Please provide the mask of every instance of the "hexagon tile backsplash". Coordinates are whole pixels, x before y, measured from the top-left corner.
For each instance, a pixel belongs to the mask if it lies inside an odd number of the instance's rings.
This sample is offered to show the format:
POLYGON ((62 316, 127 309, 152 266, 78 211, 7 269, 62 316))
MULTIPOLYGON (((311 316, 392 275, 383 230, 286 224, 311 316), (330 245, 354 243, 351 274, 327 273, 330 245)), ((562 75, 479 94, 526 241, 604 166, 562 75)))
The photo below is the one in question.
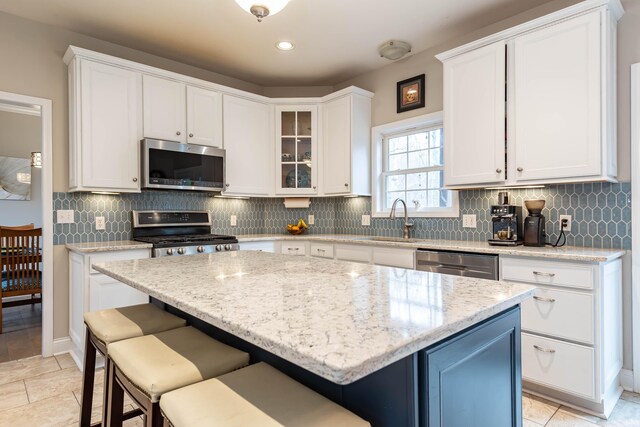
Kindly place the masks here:
MULTIPOLYGON (((315 225, 310 227, 309 234, 341 234, 402 236, 402 219, 372 218, 370 226, 361 226, 361 215, 371 213, 371 201, 370 197, 348 198, 313 198, 309 209, 286 209, 281 198, 255 198, 247 200, 211 198, 208 194, 188 192, 146 191, 140 194, 98 195, 83 193, 54 193, 54 210, 71 209, 75 211, 75 224, 54 224, 54 243, 122 240, 131 239, 131 210, 208 210, 212 212, 213 232, 224 234, 284 234, 286 224, 302 218, 306 220, 311 213, 315 215, 315 225), (97 216, 105 216, 106 230, 96 232, 94 223, 97 216), (230 215, 237 215, 237 227, 230 227, 230 215)), ((559 230, 559 215, 572 215, 572 231, 567 236, 567 245, 606 248, 631 249, 631 192, 629 183, 588 183, 550 186, 546 188, 509 190, 511 204, 522 205, 525 216, 524 200, 543 198, 547 203, 543 213, 547 220, 548 241, 555 242, 559 230)), ((466 190, 460 192, 460 214, 477 214, 477 229, 463 229, 461 218, 413 218, 415 234, 418 238, 483 241, 490 236, 489 206, 497 201, 497 190, 466 190)))

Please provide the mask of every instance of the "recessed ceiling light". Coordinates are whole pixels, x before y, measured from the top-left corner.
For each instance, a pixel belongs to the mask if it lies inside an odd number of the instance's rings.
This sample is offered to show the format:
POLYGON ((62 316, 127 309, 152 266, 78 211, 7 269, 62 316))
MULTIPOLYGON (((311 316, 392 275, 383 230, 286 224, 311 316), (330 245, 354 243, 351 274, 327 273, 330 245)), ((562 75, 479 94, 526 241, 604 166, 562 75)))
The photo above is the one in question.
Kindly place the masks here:
POLYGON ((288 51, 294 49, 294 44, 288 41, 279 41, 281 42, 277 42, 276 45, 277 49, 285 51, 288 51))

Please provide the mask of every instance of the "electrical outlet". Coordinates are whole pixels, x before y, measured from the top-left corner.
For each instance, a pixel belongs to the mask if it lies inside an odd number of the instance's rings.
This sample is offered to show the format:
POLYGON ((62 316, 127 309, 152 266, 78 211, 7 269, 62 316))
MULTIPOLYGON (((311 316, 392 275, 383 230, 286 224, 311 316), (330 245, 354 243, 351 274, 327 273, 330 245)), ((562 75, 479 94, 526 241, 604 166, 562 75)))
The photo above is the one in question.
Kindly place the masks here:
POLYGON ((363 214, 362 217, 362 226, 370 226, 371 224, 371 216, 366 214, 363 214))
POLYGON ((231 215, 230 218, 230 225, 233 226, 237 226, 237 216, 235 215, 231 215))
POLYGON ((477 228, 476 215, 474 214, 471 214, 467 215, 463 215, 463 228, 477 228))
POLYGON ((560 215, 559 222, 560 220, 560 226, 562 225, 562 221, 565 219, 567 220, 567 224, 564 228, 564 231, 567 232, 571 232, 572 222, 572 216, 570 215, 560 215))
POLYGON ((74 210, 58 210, 56 214, 57 222, 59 224, 63 224, 74 223, 74 210))
POLYGON ((105 230, 106 228, 105 217, 99 216, 101 217, 95 217, 95 229, 98 230, 105 230))
POLYGON ((314 225, 315 223, 315 219, 314 214, 309 214, 308 217, 308 222, 307 220, 308 225, 314 225))

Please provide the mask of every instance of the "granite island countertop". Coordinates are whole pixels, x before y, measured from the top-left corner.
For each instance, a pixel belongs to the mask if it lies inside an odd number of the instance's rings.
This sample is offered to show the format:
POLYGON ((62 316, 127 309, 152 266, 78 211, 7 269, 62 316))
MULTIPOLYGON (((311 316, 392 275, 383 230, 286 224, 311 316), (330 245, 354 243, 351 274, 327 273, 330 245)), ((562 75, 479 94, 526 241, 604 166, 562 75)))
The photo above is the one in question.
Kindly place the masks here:
POLYGON ((535 288, 528 285, 461 277, 326 259, 299 257, 252 251, 237 251, 181 257, 169 257, 121 261, 92 265, 96 270, 127 284, 227 332, 243 339, 337 384, 349 384, 424 348, 520 303, 531 296, 535 288))
POLYGON ((429 239, 411 239, 407 242, 397 238, 357 235, 298 235, 258 234, 256 235, 238 235, 237 237, 240 243, 258 241, 316 241, 320 242, 394 247, 412 249, 420 248, 424 249, 456 251, 515 256, 532 257, 571 261, 596 262, 608 262, 624 256, 626 251, 622 249, 605 249, 569 246, 555 248, 551 247, 499 246, 493 246, 484 241, 441 240, 429 239))

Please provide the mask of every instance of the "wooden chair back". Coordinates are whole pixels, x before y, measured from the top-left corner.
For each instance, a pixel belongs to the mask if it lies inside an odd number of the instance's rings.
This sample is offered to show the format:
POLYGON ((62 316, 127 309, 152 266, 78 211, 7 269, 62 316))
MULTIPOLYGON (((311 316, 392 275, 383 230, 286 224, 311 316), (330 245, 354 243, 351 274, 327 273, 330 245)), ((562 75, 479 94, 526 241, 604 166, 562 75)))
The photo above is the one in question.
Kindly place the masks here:
POLYGON ((4 297, 41 293, 41 273, 40 269, 41 257, 41 249, 40 245, 42 233, 42 228, 34 229, 12 230, 4 229, 0 230, 0 240, 4 244, 0 253, 0 260, 2 275, 2 289, 0 295, 4 297))
POLYGON ((0 232, 3 230, 25 230, 34 229, 34 223, 29 223, 31 224, 27 224, 18 226, 0 226, 0 232))

